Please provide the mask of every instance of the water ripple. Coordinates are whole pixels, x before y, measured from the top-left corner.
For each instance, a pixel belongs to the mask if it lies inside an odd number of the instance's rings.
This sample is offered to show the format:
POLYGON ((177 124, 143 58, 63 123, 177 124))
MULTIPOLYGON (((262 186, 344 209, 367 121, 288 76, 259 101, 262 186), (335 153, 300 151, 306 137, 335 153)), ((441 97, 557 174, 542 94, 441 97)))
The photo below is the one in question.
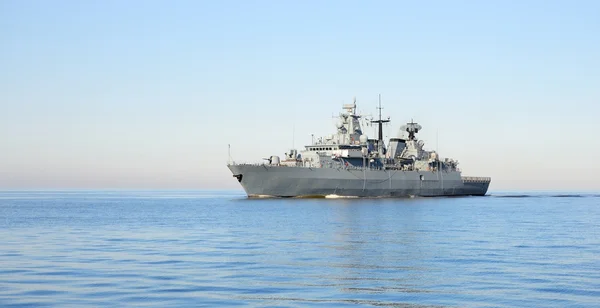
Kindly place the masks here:
POLYGON ((286 306, 455 307, 512 307, 555 306, 597 307, 600 295, 600 238, 598 194, 566 193, 516 193, 494 195, 490 198, 442 198, 343 200, 246 200, 240 193, 214 192, 12 192, 0 193, 0 228, 3 232, 0 246, 0 307, 192 306, 196 307, 235 306, 286 306))

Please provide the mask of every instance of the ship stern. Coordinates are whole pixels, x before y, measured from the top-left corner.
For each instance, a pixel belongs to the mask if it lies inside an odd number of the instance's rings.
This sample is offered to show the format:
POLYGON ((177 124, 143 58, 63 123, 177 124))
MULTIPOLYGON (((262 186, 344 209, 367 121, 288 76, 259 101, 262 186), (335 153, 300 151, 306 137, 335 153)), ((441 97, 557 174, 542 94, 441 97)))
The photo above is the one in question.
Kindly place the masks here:
POLYGON ((487 192, 488 189, 491 182, 491 177, 465 177, 467 176, 463 177, 462 176, 464 193, 465 195, 480 196, 484 196, 487 192))

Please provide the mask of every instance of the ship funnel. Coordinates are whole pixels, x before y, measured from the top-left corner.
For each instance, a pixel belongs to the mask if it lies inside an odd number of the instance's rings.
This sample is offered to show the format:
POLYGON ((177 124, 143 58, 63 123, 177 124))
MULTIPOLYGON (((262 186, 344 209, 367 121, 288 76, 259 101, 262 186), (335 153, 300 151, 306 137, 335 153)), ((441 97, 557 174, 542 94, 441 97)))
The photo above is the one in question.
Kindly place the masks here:
POLYGON ((405 148, 406 146, 405 140, 400 138, 391 138, 389 144, 389 149, 388 153, 390 158, 395 158, 399 157, 405 148))

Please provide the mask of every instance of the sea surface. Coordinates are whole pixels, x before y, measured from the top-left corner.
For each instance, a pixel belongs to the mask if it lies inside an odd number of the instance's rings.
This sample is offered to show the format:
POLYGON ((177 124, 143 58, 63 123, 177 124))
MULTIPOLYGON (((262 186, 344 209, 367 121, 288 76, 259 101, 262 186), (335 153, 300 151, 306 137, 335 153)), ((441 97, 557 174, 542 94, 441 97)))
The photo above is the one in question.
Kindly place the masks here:
POLYGON ((128 306, 191 307, 245 306, 260 307, 337 307, 354 306, 377 307, 600 307, 600 193, 493 193, 485 197, 386 199, 248 199, 240 191, 44 191, 40 192, 0 192, 0 307, 119 307, 128 306))

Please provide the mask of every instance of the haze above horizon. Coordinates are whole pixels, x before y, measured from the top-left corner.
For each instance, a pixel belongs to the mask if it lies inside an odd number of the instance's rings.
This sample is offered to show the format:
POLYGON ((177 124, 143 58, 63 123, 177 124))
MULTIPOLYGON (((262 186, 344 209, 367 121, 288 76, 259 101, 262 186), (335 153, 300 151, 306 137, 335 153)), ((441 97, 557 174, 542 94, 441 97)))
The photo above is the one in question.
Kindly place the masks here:
MULTIPOLYGON (((393 120, 384 133, 388 137, 396 136, 399 126, 412 119, 425 127, 419 135, 429 149, 438 146, 441 156, 456 158, 465 175, 493 177, 490 190, 600 190, 600 165, 595 159, 600 156, 600 85, 600 1, 434 1, 426 3, 403 1, 314 1, 292 2, 266 1, 4 1, 0 5, 0 189, 240 189, 226 167, 228 143, 235 161, 259 161, 267 155, 282 155, 293 146, 300 149, 311 142, 311 137, 331 134, 334 130, 332 115, 356 95, 359 110, 375 116, 378 93, 382 95, 383 112, 393 120)), ((370 127, 366 134, 376 136, 370 127)))

